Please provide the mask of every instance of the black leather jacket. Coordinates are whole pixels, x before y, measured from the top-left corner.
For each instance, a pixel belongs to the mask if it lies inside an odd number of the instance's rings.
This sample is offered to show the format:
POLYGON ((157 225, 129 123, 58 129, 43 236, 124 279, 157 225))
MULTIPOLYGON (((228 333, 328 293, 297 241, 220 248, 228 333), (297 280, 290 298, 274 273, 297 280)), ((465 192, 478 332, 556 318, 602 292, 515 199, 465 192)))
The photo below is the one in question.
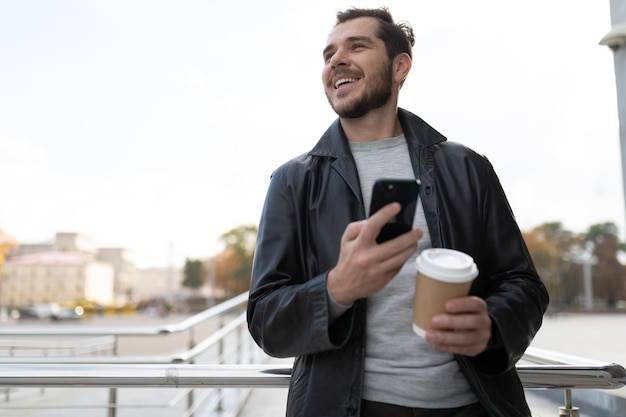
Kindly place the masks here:
MULTIPOLYGON (((356 167, 340 123, 336 120, 310 152, 288 162, 275 171, 271 179, 259 227, 248 307, 248 327, 255 341, 270 355, 278 357, 295 357, 287 408, 287 416, 331 417, 359 415, 363 373, 366 300, 358 300, 349 311, 330 325, 326 285, 327 272, 337 263, 342 234, 349 223, 366 217, 356 167)), ((471 289, 471 293, 485 299, 493 322, 493 338, 487 350, 475 358, 460 356, 455 357, 476 395, 492 417, 531 416, 514 366, 540 327, 548 300, 546 289, 540 281, 498 179, 491 165, 485 158, 458 144, 451 143, 417 116, 400 109, 398 114, 408 145, 415 174, 421 181, 420 193, 433 246, 457 249, 473 256, 480 272, 471 289)))

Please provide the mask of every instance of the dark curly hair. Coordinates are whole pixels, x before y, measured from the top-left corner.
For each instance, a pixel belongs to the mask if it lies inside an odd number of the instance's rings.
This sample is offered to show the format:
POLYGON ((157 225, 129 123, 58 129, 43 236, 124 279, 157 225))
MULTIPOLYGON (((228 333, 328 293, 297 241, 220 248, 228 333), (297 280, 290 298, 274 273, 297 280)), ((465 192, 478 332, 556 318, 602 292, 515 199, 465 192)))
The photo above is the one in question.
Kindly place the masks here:
POLYGON ((412 26, 408 22, 404 21, 396 23, 386 7, 382 7, 377 9, 373 9, 351 8, 337 14, 337 25, 356 18, 365 17, 370 17, 377 18, 379 22, 379 27, 376 35, 385 43, 388 56, 391 60, 401 53, 406 53, 412 58, 412 48, 415 43, 415 38, 412 26))

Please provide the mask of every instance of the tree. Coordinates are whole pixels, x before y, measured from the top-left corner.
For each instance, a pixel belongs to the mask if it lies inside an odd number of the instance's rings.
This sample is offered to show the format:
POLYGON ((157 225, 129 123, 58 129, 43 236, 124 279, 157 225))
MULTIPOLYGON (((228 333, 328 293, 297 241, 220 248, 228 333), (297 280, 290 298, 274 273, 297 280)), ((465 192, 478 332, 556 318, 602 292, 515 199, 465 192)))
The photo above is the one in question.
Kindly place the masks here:
POLYGON ((578 234, 565 230, 560 222, 544 223, 523 235, 540 276, 548 288, 553 304, 564 307, 578 307, 577 300, 581 300, 584 292, 585 272, 586 265, 593 261, 592 280, 592 291, 594 296, 603 298, 609 308, 615 307, 618 301, 626 298, 625 281, 625 268, 619 262, 617 256, 619 250, 624 250, 625 245, 617 238, 618 228, 614 223, 609 222, 592 225, 586 233, 578 234))
POLYGON ((219 268, 219 263, 216 267, 216 279, 218 275, 225 283, 225 287, 229 295, 238 294, 248 290, 256 239, 258 230, 256 225, 241 225, 221 235, 220 240, 225 246, 225 248, 218 258, 222 260, 222 266, 228 265, 228 268, 219 268))
POLYGON ((585 235, 585 241, 593 243, 594 245, 601 242, 606 236, 613 236, 617 244, 617 249, 626 250, 626 243, 618 243, 618 228, 616 224, 612 222, 606 222, 602 223, 591 225, 585 235))
POLYGON ((196 289, 200 288, 204 284, 205 270, 204 263, 200 260, 187 258, 185 262, 184 269, 184 279, 182 285, 187 288, 196 289))
POLYGON ((579 253, 583 243, 581 237, 563 228, 562 223, 558 222, 552 222, 543 224, 523 234, 530 253, 539 274, 550 294, 552 304, 561 307, 575 306, 577 301, 583 290, 583 272, 579 260, 579 253))
POLYGON ((626 269, 621 265, 617 258, 618 251, 624 248, 624 244, 619 242, 618 235, 618 228, 613 222, 591 225, 585 237, 586 241, 593 243, 593 255, 596 261, 593 270, 593 280, 594 294, 604 299, 608 308, 615 308, 618 300, 626 299, 625 288, 626 269))
POLYGON ((239 269, 240 269, 235 251, 231 248, 227 248, 221 252, 214 258, 214 262, 215 284, 216 288, 222 288, 227 295, 237 294, 238 281, 232 278, 237 275, 239 269))
POLYGON ((560 235, 564 233, 561 223, 553 222, 555 223, 546 223, 533 229, 529 232, 525 232, 523 235, 538 273, 546 286, 553 302, 560 301, 561 276, 559 272, 560 255, 557 243, 560 235))

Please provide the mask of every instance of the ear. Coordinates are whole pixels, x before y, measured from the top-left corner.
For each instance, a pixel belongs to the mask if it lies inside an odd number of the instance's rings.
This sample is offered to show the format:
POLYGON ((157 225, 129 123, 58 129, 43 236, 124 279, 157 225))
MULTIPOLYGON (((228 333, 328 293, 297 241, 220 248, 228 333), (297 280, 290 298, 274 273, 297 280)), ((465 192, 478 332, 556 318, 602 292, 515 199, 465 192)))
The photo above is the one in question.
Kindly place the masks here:
POLYGON ((402 53, 395 57, 394 62, 394 68, 393 66, 394 74, 393 74, 395 82, 402 84, 408 75, 412 66, 412 60, 410 56, 406 53, 402 53))

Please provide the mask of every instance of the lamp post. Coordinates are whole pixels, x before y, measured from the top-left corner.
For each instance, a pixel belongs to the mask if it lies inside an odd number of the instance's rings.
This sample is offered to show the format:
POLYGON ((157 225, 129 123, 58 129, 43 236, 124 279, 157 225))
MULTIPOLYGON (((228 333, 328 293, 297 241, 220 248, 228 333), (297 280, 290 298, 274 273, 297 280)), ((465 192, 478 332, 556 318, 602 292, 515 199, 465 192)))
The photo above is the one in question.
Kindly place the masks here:
POLYGON ((583 270, 584 307, 588 311, 592 311, 594 307, 593 282, 592 281, 592 266, 597 263, 597 259, 593 254, 593 244, 587 244, 584 248, 564 254, 562 257, 563 260, 577 264, 582 266, 583 270))
POLYGON ((617 93, 617 97, 621 151, 622 170, 624 197, 626 200, 626 0, 610 0, 611 19, 612 29, 601 39, 600 44, 609 47, 613 51, 617 93))

